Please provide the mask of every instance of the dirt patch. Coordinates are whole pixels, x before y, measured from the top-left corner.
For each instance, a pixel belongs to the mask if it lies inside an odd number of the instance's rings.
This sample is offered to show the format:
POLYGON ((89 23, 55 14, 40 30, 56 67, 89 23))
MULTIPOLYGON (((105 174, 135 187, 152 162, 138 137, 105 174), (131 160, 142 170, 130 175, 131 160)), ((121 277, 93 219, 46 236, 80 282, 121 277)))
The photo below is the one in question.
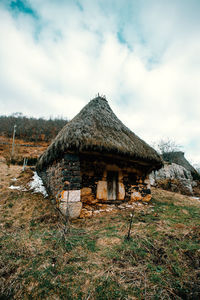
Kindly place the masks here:
POLYGON ((8 167, 4 162, 5 161, 1 161, 0 164, 0 188, 1 192, 7 190, 7 189, 10 185, 10 184, 15 182, 15 178, 16 178, 20 175, 22 168, 21 166, 12 166, 8 167))
POLYGON ((107 238, 105 237, 103 238, 99 238, 97 241, 97 246, 102 247, 107 247, 120 244, 121 243, 121 239, 120 239, 116 237, 111 237, 107 238))

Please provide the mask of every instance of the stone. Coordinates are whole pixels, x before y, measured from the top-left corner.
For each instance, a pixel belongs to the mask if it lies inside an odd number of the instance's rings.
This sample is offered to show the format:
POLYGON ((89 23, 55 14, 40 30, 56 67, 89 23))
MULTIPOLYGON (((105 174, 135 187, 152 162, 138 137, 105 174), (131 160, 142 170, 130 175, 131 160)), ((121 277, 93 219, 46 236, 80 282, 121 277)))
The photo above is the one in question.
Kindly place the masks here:
POLYGON ((73 190, 79 190, 81 188, 81 184, 79 183, 71 183, 70 185, 70 189, 73 190))
POLYGON ((152 185, 156 186, 157 185, 162 187, 163 188, 168 189, 176 192, 178 191, 184 194, 191 195, 193 195, 193 178, 190 171, 187 170, 183 167, 174 163, 168 164, 170 163, 165 163, 163 167, 159 170, 151 173, 150 176, 150 180, 152 185), (166 188, 163 186, 164 179, 166 183, 166 188))
POLYGON ((151 178, 146 178, 144 181, 144 182, 147 186, 147 189, 150 189, 151 184, 150 179, 151 178))
POLYGON ((106 204, 102 204, 101 208, 102 210, 106 210, 109 206, 106 204))
POLYGON ((93 208, 93 207, 89 205, 85 204, 87 205, 84 204, 84 208, 88 210, 91 210, 92 212, 93 208))
POLYGON ((92 193, 92 189, 88 187, 85 187, 81 189, 81 197, 84 196, 90 195, 92 193))
POLYGON ((97 198, 96 200, 92 194, 90 195, 87 196, 87 195, 81 197, 81 201, 84 203, 91 204, 96 204, 98 202, 97 198))
POLYGON ((95 204, 98 200, 94 198, 94 195, 92 193, 92 189, 88 187, 85 187, 81 189, 81 201, 84 203, 91 204, 95 204))
POLYGON ((62 214, 66 215, 68 212, 69 216, 69 219, 75 219, 79 217, 81 212, 82 206, 82 202, 72 202, 68 203, 66 202, 62 202, 59 204, 59 208, 62 213, 62 214))
POLYGON ((143 199, 141 193, 136 191, 132 191, 131 196, 131 202, 134 201, 141 201, 143 199))
POLYGON ((124 184, 120 182, 118 184, 118 199, 120 200, 124 200, 125 196, 125 191, 124 184))
POLYGON ((84 208, 81 210, 80 217, 81 218, 88 218, 92 217, 93 213, 93 212, 88 210, 84 208))
POLYGON ((105 181, 99 181, 97 185, 97 199, 100 200, 107 200, 107 182, 105 181))
POLYGON ((152 198, 151 194, 147 194, 147 195, 143 197, 142 201, 145 202, 149 202, 152 198))
POLYGON ((68 191, 62 191, 61 194, 61 199, 59 200, 66 202, 66 201, 69 202, 80 202, 81 196, 80 197, 81 193, 80 190, 70 190, 68 191))

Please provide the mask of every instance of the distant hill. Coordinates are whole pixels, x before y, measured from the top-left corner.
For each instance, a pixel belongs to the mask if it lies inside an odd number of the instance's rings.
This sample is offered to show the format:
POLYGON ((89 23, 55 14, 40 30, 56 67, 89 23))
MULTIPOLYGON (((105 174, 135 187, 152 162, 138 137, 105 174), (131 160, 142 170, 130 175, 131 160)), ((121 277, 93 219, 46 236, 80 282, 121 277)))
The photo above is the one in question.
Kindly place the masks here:
POLYGON ((25 116, 20 113, 15 113, 9 116, 1 115, 0 118, 0 135, 6 137, 11 138, 13 134, 14 125, 16 125, 16 138, 21 139, 25 141, 29 141, 33 142, 44 141, 48 142, 48 141, 52 140, 68 121, 68 120, 61 118, 49 119, 47 120, 42 118, 36 119, 38 118, 29 117, 25 116))

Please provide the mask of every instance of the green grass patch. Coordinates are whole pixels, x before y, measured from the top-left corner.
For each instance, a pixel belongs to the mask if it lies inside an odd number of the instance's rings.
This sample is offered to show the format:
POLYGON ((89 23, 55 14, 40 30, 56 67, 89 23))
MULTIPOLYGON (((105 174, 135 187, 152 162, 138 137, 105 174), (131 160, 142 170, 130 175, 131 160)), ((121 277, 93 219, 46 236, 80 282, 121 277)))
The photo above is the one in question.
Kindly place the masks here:
POLYGON ((94 299, 101 300, 120 299, 126 299, 128 295, 128 291, 124 289, 121 285, 110 277, 102 277, 102 278, 95 282, 95 289, 93 294, 94 298, 94 299))
MULTIPOLYGON (((199 221, 200 207, 179 203, 174 196, 169 196, 166 192, 166 196, 155 196, 150 206, 144 206, 134 212, 130 241, 126 239, 129 224, 130 212, 124 210, 117 213, 98 217, 84 221, 80 220, 72 223, 68 234, 63 233, 63 225, 57 216, 51 218, 51 213, 46 202, 38 202, 37 196, 34 196, 35 205, 29 218, 26 215, 26 204, 22 205, 22 210, 18 212, 18 219, 14 218, 15 206, 14 198, 3 206, 1 217, 2 230, 0 234, 0 279, 0 299, 99 299, 131 299, 135 297, 139 299, 200 299, 200 263, 200 226, 199 221)), ((25 196, 18 194, 18 201, 25 196)))

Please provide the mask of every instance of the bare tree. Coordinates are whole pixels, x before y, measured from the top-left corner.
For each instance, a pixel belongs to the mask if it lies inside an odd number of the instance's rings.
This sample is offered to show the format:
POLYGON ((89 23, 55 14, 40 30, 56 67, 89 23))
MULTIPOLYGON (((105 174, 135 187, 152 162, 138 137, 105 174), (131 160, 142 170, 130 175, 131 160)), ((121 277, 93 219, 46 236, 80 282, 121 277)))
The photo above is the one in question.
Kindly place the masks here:
POLYGON ((178 144, 173 140, 169 138, 163 138, 165 139, 160 139, 157 143, 153 143, 153 147, 161 154, 168 153, 166 152, 171 152, 180 151, 181 150, 182 146, 178 144))

